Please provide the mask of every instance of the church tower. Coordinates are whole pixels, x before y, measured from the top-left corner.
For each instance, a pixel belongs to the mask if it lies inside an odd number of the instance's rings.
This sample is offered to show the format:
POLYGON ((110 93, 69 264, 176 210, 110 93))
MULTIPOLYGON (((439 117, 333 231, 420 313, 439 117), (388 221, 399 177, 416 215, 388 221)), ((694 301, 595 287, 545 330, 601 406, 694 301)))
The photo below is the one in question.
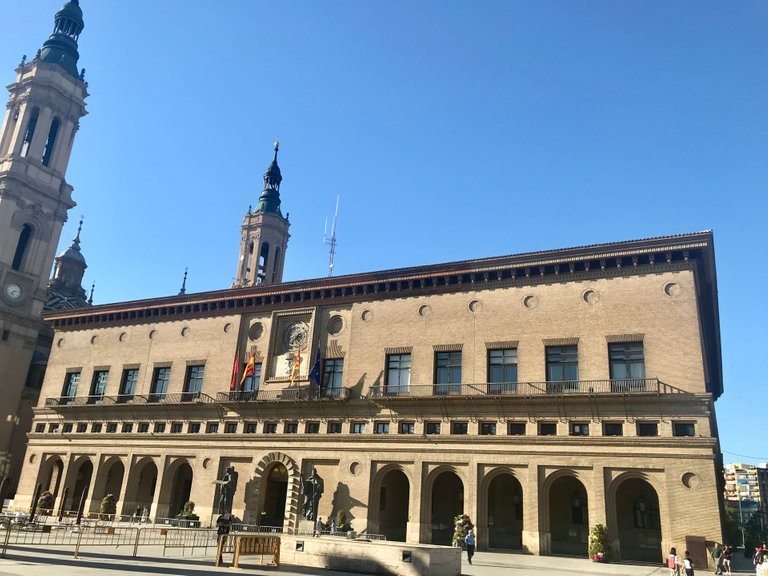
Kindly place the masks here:
POLYGON ((61 231, 69 209, 73 207, 72 188, 64 179, 79 121, 86 113, 87 84, 83 80, 84 72, 78 73, 78 38, 84 27, 79 0, 70 0, 56 13, 53 32, 32 61, 23 58, 16 72, 15 82, 8 86, 10 97, 0 132, 0 479, 9 475, 12 481, 18 474, 17 462, 23 455, 24 444, 11 439, 24 435, 18 414, 33 356, 40 336, 48 330, 40 316, 48 298, 47 285, 61 231))
POLYGON ((274 144, 274 158, 264 174, 264 187, 255 209, 246 213, 242 227, 240 253, 236 278, 233 287, 241 287, 262 284, 276 284, 282 281, 284 261, 289 237, 288 231, 290 224, 287 216, 282 217, 279 191, 282 177, 277 161, 279 141, 274 144))

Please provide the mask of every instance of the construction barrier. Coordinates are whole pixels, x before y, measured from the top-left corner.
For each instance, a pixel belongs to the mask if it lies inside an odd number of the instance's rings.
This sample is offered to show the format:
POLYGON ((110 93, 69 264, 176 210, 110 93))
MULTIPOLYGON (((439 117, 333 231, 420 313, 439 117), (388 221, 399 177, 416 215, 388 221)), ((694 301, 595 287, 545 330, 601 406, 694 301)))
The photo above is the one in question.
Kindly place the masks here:
POLYGON ((238 568, 241 556, 260 556, 260 564, 265 566, 264 557, 271 556, 271 561, 267 564, 275 566, 279 566, 280 556, 280 545, 281 539, 277 536, 268 536, 261 534, 230 534, 221 536, 219 542, 216 555, 215 566, 220 566, 223 560, 223 553, 233 553, 233 568, 238 568))

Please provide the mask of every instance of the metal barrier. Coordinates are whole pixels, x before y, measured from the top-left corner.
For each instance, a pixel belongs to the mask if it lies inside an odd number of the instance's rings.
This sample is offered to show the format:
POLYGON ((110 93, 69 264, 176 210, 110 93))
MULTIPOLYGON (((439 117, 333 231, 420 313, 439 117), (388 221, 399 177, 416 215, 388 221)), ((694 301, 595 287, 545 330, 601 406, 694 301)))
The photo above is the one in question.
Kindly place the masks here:
POLYGON ((239 568, 239 564, 241 556, 261 556, 260 564, 264 565, 264 555, 271 556, 272 560, 269 565, 279 566, 280 558, 280 546, 281 540, 279 536, 269 536, 261 534, 242 534, 236 534, 222 535, 219 541, 216 555, 215 566, 217 567, 221 565, 224 553, 234 553, 232 568, 239 568))

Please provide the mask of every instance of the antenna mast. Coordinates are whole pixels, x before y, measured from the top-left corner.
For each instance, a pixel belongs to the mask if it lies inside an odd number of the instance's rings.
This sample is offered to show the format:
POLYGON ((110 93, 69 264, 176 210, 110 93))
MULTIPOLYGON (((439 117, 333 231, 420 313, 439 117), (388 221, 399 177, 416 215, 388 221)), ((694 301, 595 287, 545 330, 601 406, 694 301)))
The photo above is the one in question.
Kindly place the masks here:
POLYGON ((327 220, 326 218, 323 243, 330 246, 329 255, 329 271, 328 275, 329 277, 333 275, 335 251, 336 249, 336 227, 339 209, 339 196, 337 195, 336 207, 332 225, 331 234, 330 238, 327 237, 327 220))

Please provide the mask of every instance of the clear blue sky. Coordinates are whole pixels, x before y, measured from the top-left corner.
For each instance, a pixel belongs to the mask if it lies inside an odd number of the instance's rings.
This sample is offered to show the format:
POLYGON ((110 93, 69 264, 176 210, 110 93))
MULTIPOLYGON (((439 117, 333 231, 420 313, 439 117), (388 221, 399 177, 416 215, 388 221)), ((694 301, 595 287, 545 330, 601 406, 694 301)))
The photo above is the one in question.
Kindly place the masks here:
MULTIPOLYGON (((281 138, 282 202, 292 221, 285 280, 326 276, 329 253, 322 243, 324 221, 341 195, 336 274, 340 274, 713 229, 715 233, 726 393, 717 405, 725 461, 768 461, 768 370, 756 361, 768 350, 764 226, 768 177, 768 3, 755 1, 512 1, 318 1, 81 0, 86 26, 80 40, 81 66, 86 68, 91 94, 67 175, 78 203, 62 236, 62 248, 70 243, 80 214, 86 217, 81 246, 89 264, 85 284, 96 282, 95 303, 177 294, 185 266, 189 268, 189 291, 228 288, 236 270, 242 214, 258 197, 275 136, 281 138)), ((53 15, 64 0, 3 0, 0 10, 0 78, 9 84, 23 53, 32 58, 52 29, 53 15)))

